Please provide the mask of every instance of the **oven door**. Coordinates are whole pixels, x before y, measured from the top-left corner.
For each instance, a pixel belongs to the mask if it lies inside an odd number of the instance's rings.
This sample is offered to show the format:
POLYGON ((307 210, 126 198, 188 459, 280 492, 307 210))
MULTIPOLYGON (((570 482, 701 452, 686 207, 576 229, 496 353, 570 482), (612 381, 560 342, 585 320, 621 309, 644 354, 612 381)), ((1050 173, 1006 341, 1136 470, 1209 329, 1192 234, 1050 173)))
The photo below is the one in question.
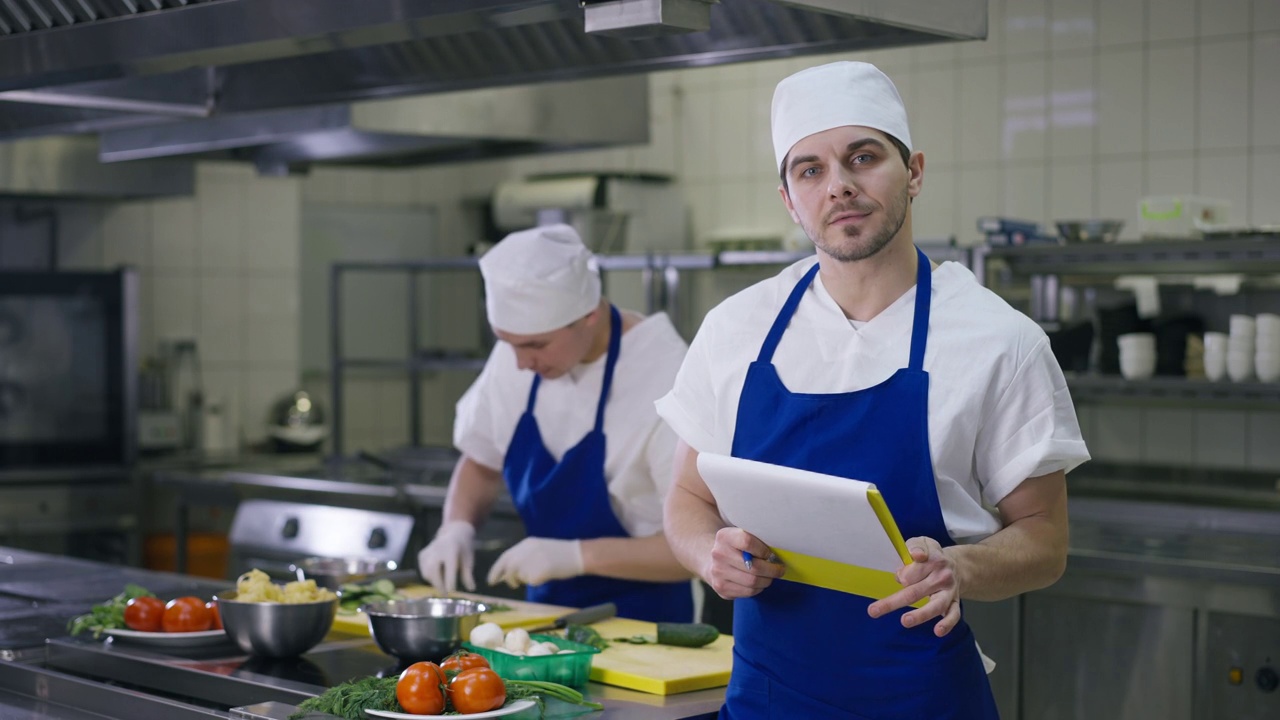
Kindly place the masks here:
POLYGON ((21 272, 0 273, 0 479, 6 471, 46 467, 125 466, 133 461, 136 443, 136 271, 126 269, 107 273, 55 273, 21 272))

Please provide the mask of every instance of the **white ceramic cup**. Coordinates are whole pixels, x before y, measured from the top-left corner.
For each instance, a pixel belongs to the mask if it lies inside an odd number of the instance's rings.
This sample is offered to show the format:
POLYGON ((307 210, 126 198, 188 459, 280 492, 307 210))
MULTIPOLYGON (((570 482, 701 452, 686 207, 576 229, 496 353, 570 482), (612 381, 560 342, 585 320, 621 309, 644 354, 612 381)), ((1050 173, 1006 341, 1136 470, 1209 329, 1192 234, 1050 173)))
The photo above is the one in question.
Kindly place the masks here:
POLYGON ((1255 321, 1256 334, 1260 341, 1264 337, 1271 337, 1280 338, 1280 314, 1268 313, 1262 313, 1256 316, 1255 321))
POLYGON ((1252 379, 1254 372, 1254 355, 1251 353, 1245 353, 1229 351, 1227 355, 1227 373, 1231 380, 1235 382, 1244 382, 1252 379))
POLYGON ((1253 316, 1238 314, 1230 316, 1230 335, 1234 337, 1247 337, 1252 338, 1256 333, 1256 322, 1253 316))
POLYGON ((1266 352, 1259 351, 1255 356, 1255 371, 1259 380, 1263 382, 1274 382, 1280 378, 1280 353, 1266 352))
POLYGON ((1155 335, 1151 333, 1131 333, 1118 336, 1117 341, 1118 346, 1121 353, 1136 351, 1148 352, 1154 355, 1156 350, 1155 335))
POLYGON ((1152 378, 1156 365, 1156 358, 1154 353, 1122 353, 1120 359, 1120 367, 1122 376, 1129 380, 1142 380, 1152 378))

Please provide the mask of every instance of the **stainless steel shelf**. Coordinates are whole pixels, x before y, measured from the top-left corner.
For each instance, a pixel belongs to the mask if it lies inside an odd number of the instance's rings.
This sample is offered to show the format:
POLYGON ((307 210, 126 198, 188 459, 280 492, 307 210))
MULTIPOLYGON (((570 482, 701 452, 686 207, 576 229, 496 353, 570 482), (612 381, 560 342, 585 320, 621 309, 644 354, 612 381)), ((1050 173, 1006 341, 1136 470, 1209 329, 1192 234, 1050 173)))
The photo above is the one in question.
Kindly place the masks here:
POLYGON ((1159 240, 1130 243, 1108 243, 1061 245, 992 246, 987 251, 987 260, 1004 260, 1016 274, 1033 274, 1079 275, 1084 274, 1113 275, 1140 272, 1147 274, 1174 273, 1223 273, 1266 274, 1280 272, 1280 234, 1266 233, 1213 241, 1159 240))
POLYGON ((1127 380, 1119 376, 1068 376, 1067 381, 1073 400, 1078 403, 1093 402, 1115 403, 1122 402, 1181 405, 1192 404, 1197 406, 1214 405, 1251 408, 1255 407, 1280 408, 1280 383, 1210 381, 1177 377, 1159 377, 1138 381, 1127 380))
POLYGON ((460 357, 456 358, 443 358, 424 357, 418 358, 368 359, 344 358, 340 360, 340 365, 343 370, 354 369, 402 370, 424 371, 441 370, 460 370, 477 371, 481 370, 486 362, 485 358, 460 357))

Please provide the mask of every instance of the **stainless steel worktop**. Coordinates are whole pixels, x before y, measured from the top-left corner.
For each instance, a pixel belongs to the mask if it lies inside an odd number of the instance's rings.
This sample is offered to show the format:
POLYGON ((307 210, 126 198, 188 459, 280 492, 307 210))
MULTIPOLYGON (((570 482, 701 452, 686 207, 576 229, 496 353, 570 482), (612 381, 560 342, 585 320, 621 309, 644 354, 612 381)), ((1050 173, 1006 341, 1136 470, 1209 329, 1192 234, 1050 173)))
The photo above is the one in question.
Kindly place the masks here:
MULTIPOLYGON (((399 671, 398 661, 382 653, 370 638, 335 631, 312 650, 296 659, 268 660, 243 655, 231 642, 192 648, 167 648, 80 637, 52 637, 0 662, 0 716, 7 720, 27 718, 178 718, 287 717, 296 704, 350 678, 399 671)), ((206 596, 227 583, 104 565, 0 548, 0 558, 12 573, 22 573, 24 586, 5 582, 0 568, 0 593, 21 592, 28 585, 40 592, 42 572, 61 568, 61 575, 48 575, 50 587, 70 569, 102 586, 103 597, 88 601, 78 611, 63 607, 68 616, 119 591, 127 580, 144 583, 166 595, 187 593, 206 596)), ((603 712, 589 715, 614 720, 678 720, 714 714, 723 700, 722 688, 662 697, 592 683, 584 690, 588 697, 606 706, 603 712)), ((583 714, 583 708, 552 703, 547 717, 569 717, 583 714)), ((530 720, 537 712, 512 715, 513 720, 530 720)))

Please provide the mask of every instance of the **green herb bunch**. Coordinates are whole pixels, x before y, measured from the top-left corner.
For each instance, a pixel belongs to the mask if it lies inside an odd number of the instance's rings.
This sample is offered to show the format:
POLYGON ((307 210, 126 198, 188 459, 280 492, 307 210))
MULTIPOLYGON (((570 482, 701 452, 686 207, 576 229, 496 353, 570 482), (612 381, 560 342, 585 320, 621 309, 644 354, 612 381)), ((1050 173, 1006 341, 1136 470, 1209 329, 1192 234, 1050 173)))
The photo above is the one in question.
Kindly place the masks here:
POLYGON ((109 629, 123 629, 127 627, 124 618, 124 613, 129 600, 139 597, 155 597, 154 593, 141 586, 131 583, 126 585, 123 591, 108 601, 93 606, 88 613, 72 618, 67 625, 70 635, 77 635, 87 630, 92 631, 95 639, 100 638, 103 631, 109 629))

